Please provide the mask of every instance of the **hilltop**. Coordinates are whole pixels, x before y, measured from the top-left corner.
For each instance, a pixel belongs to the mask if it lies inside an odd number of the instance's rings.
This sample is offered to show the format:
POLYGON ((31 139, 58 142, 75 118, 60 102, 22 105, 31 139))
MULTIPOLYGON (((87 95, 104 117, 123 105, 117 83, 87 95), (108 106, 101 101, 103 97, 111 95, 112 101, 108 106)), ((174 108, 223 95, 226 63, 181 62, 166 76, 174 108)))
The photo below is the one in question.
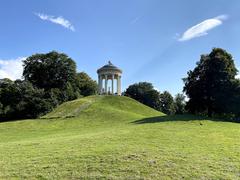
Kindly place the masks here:
POLYGON ((12 179, 16 178, 29 179, 180 179, 184 178, 189 179, 238 179, 240 172, 240 143, 239 139, 240 135, 240 124, 225 122, 205 120, 201 118, 189 115, 179 116, 167 116, 144 105, 132 99, 126 97, 110 96, 92 96, 64 103, 58 107, 52 112, 37 120, 28 120, 0 123, 0 179, 12 179))
POLYGON ((98 118, 103 119, 103 118, 107 119, 112 120, 109 116, 110 115, 114 118, 120 118, 119 120, 123 118, 124 117, 130 118, 131 117, 141 117, 157 116, 164 115, 164 114, 144 105, 133 99, 123 96, 91 96, 71 101, 64 103, 55 109, 55 110, 48 114, 42 117, 43 118, 63 118, 76 117, 90 115, 92 119, 96 114, 98 118))

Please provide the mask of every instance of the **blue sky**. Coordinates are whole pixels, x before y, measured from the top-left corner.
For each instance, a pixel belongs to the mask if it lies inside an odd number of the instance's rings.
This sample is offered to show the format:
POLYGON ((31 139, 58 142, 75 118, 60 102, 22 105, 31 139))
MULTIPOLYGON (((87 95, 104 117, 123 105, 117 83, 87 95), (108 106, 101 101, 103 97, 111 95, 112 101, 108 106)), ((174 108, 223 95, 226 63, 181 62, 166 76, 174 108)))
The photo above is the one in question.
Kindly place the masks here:
POLYGON ((14 79, 20 76, 21 72, 21 59, 29 56, 35 53, 44 53, 54 50, 65 53, 75 60, 79 71, 86 71, 93 79, 97 79, 96 70, 111 60, 113 64, 120 67, 123 71, 122 83, 124 88, 133 83, 143 81, 152 82, 155 87, 161 91, 167 90, 174 94, 182 91, 183 84, 181 79, 186 76, 187 71, 194 68, 201 54, 209 53, 213 47, 220 47, 225 49, 233 55, 237 67, 240 67, 240 11, 240 0, 204 0, 200 1, 182 0, 98 0, 43 0, 39 1, 27 0, 2 0, 0 8, 0 78, 7 77, 14 79))

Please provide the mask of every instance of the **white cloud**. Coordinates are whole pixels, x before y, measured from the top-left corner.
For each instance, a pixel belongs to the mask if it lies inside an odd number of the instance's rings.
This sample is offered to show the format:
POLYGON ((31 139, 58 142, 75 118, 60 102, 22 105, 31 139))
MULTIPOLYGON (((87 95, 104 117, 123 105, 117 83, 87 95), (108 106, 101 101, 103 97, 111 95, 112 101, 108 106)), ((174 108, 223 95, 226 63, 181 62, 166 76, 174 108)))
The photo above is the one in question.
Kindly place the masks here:
POLYGON ((238 72, 236 76, 234 77, 240 79, 240 70, 239 72, 240 68, 239 65, 237 68, 238 72))
POLYGON ((239 73, 236 77, 236 78, 240 79, 240 75, 239 73))
POLYGON ((72 25, 70 21, 67 20, 60 16, 58 17, 53 16, 40 13, 35 13, 35 15, 39 17, 41 19, 46 21, 50 21, 51 22, 62 26, 72 31, 75 31, 75 29, 73 25, 72 25))
POLYGON ((155 90, 159 92, 161 91, 156 87, 154 87, 154 91, 155 90))
POLYGON ((27 58, 21 57, 20 57, 16 59, 6 60, 0 60, 0 79, 7 78, 11 79, 12 80, 21 79, 23 70, 23 65, 22 61, 27 58))
POLYGON ((205 20, 198 24, 193 26, 185 31, 182 35, 178 40, 179 41, 186 41, 195 38, 207 35, 209 30, 213 29, 214 28, 223 24, 223 21, 228 19, 228 16, 226 15, 219 15, 221 16, 217 16, 217 17, 205 20))

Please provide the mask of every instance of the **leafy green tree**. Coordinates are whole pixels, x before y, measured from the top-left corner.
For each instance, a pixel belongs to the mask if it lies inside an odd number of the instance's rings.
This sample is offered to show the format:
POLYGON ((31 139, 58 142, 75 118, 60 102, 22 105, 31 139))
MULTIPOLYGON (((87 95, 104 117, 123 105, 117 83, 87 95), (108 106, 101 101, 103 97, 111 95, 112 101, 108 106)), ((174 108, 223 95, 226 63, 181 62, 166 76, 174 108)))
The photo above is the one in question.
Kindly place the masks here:
POLYGON ((79 72, 81 73, 77 73, 77 78, 76 85, 79 90, 80 94, 84 96, 86 96, 93 95, 97 93, 97 86, 98 88, 96 81, 92 80, 90 76, 87 73, 83 72, 79 72))
POLYGON ((168 91, 164 91, 164 92, 160 94, 160 111, 161 111, 166 114, 170 115, 175 114, 175 109, 174 100, 172 96, 168 91))
POLYGON ((185 112, 185 105, 186 107, 185 96, 182 94, 178 93, 175 97, 174 101, 176 114, 184 114, 185 112))
POLYGON ((160 103, 159 96, 159 92, 156 90, 154 88, 152 84, 147 82, 140 82, 129 86, 124 93, 124 95, 132 98, 140 102, 157 110, 159 110, 160 103))
POLYGON ((65 54, 53 51, 46 54, 36 54, 31 56, 24 61, 24 68, 23 77, 26 78, 22 81, 20 80, 12 81, 8 79, 0 79, 0 119, 12 119, 35 118, 51 110, 56 106, 66 101, 76 99, 82 95, 85 96, 95 94, 97 90, 97 84, 85 73, 76 73, 76 65, 74 61, 65 54))
POLYGON ((30 82, 18 80, 14 82, 10 81, 5 81, 2 83, 0 83, 0 89, 1 93, 0 97, 0 101, 2 105, 2 111, 0 115, 0 118, 4 120, 14 119, 31 118, 35 118, 42 114, 43 114, 51 110, 51 102, 47 99, 44 98, 44 90, 39 89, 32 86, 30 82))
POLYGON ((0 117, 3 112, 3 106, 1 102, 0 103, 0 117))
POLYGON ((232 91, 233 83, 238 72, 235 66, 234 61, 231 55, 224 50, 219 48, 214 48, 210 54, 202 55, 200 60, 197 64, 193 71, 188 71, 188 77, 184 78, 185 87, 184 85, 184 91, 189 98, 186 107, 190 112, 195 113, 207 114, 210 118, 214 114, 228 113, 226 106, 230 105, 229 101, 233 95, 232 91))
POLYGON ((15 109, 14 116, 14 118, 20 119, 23 118, 36 118, 52 110, 52 107, 51 100, 45 98, 45 93, 43 89, 39 89, 34 87, 33 86, 30 82, 24 81, 18 81, 20 82, 15 81, 15 83, 16 87, 20 90, 18 92, 20 97, 18 102, 16 102, 16 106, 13 105, 14 109, 15 109))
POLYGON ((45 54, 36 54, 31 56, 24 61, 24 67, 23 76, 25 80, 31 82, 35 86, 40 89, 44 89, 47 97, 55 97, 52 99, 52 103, 57 105, 69 100, 77 99, 80 95, 80 92, 78 88, 78 79, 76 71, 76 65, 74 61, 65 54, 53 51, 45 54))
POLYGON ((76 65, 74 61, 69 57, 65 54, 53 51, 45 54, 36 54, 29 57, 25 60, 23 61, 24 65, 23 77, 28 81, 32 83, 35 87, 42 88, 46 90, 53 88, 57 88, 62 89, 66 87, 69 82, 73 83, 76 78, 76 65))
POLYGON ((234 80, 232 85, 233 85, 231 89, 232 89, 232 95, 228 97, 228 101, 229 103, 226 107, 227 112, 235 115, 236 118, 237 116, 237 121, 240 122, 240 79, 236 79, 235 82, 234 80))
POLYGON ((14 102, 18 101, 17 88, 15 86, 14 81, 10 81, 12 80, 5 78, 7 79, 1 79, 0 82, 0 101, 2 105, 2 114, 6 114, 8 111, 12 111, 11 110, 10 106, 12 102, 14 102))

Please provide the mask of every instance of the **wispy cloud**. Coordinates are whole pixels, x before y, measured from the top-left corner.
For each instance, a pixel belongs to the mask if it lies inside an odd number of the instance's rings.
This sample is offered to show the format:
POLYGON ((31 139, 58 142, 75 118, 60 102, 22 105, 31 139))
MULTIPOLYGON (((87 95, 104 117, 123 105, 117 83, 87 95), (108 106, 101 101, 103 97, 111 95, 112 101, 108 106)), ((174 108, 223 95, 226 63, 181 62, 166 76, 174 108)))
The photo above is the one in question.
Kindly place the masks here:
POLYGON ((221 15, 214 18, 208 19, 207 19, 198 24, 193 26, 186 30, 178 40, 179 41, 184 41, 191 40, 191 39, 207 35, 209 30, 213 29, 214 28, 223 24, 223 21, 228 19, 228 15, 221 15))
POLYGON ((62 17, 61 16, 57 17, 53 16, 40 13, 35 13, 35 15, 39 17, 41 19, 46 21, 50 21, 51 22, 62 26, 72 31, 75 31, 75 29, 71 22, 69 20, 65 19, 62 17))
POLYGON ((7 78, 11 79, 12 80, 21 79, 23 70, 23 63, 22 61, 27 58, 23 57, 20 57, 16 59, 6 60, 0 60, 0 79, 7 78))

